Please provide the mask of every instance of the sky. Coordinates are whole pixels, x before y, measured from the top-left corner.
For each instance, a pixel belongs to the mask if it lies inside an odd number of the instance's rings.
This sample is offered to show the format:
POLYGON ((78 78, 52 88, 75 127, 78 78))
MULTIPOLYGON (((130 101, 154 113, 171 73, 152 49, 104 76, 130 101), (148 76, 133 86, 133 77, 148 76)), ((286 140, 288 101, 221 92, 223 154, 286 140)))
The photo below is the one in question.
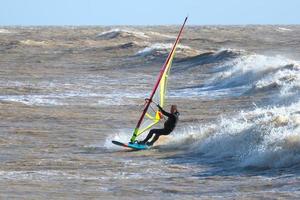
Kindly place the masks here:
POLYGON ((300 0, 0 0, 0 26, 13 25, 77 25, 166 25, 181 24, 187 14, 189 17, 188 25, 226 25, 265 24, 300 24, 300 0))

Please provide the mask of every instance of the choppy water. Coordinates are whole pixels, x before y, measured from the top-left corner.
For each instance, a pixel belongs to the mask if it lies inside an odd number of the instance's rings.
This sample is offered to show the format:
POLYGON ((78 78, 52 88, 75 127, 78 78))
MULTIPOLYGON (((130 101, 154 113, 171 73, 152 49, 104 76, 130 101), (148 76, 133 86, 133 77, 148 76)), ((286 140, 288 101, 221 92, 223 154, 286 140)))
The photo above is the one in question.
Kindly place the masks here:
POLYGON ((0 124, 1 128, 0 137, 0 199, 172 199, 295 199, 300 197, 300 91, 300 69, 299 26, 188 26, 185 30, 171 72, 168 94, 168 104, 177 104, 181 113, 179 125, 170 136, 162 138, 153 149, 146 151, 131 151, 112 145, 111 140, 128 141, 141 111, 144 98, 148 97, 156 77, 176 35, 179 27, 0 27, 0 124))

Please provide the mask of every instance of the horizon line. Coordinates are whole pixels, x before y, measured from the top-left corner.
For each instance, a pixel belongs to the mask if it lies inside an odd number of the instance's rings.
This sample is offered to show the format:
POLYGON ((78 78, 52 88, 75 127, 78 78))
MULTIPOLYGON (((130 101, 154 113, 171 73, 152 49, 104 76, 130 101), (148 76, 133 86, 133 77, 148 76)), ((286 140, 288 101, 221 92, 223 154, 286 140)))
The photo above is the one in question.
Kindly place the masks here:
MULTIPOLYGON (((0 27, 85 27, 83 26, 90 27, 103 27, 122 26, 135 26, 139 27, 146 26, 179 26, 182 24, 113 24, 109 25, 97 24, 48 24, 25 24, 27 25, 18 24, 4 25, 0 24, 0 27)), ((278 25, 285 26, 299 26, 300 24, 293 23, 287 24, 289 23, 272 23, 266 24, 254 23, 251 23, 247 24, 188 24, 185 26, 274 26, 278 25)))

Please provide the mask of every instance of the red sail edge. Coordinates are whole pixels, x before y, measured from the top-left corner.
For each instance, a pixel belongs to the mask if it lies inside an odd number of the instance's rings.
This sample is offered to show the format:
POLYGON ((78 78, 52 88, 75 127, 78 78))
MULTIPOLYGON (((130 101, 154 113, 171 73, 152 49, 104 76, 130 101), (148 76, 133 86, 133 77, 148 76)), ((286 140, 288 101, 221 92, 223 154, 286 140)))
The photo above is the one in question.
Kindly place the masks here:
POLYGON ((186 17, 177 37, 173 46, 163 66, 160 71, 158 78, 150 96, 149 100, 148 100, 146 105, 143 111, 141 116, 140 117, 135 129, 133 135, 130 140, 132 142, 134 142, 136 137, 137 137, 137 132, 140 126, 147 111, 152 101, 154 95, 159 85, 159 83, 161 79, 169 61, 171 58, 171 56, 175 50, 175 48, 179 41, 181 35, 183 31, 185 25, 188 18, 189 17, 186 17))

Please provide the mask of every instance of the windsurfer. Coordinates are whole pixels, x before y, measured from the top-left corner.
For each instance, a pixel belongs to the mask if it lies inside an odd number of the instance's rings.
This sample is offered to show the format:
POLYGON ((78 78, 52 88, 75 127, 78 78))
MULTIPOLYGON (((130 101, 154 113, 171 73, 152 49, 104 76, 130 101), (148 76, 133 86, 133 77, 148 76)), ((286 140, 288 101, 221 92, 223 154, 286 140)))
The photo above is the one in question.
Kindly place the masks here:
POLYGON ((168 135, 173 131, 176 126, 180 113, 178 112, 177 107, 176 105, 172 105, 170 111, 170 113, 162 109, 159 104, 157 106, 162 114, 168 117, 168 118, 164 124, 164 128, 160 129, 151 129, 148 134, 146 138, 142 141, 138 142, 140 144, 146 144, 150 146, 151 146, 158 140, 161 135, 168 135), (147 141, 152 138, 154 134, 155 134, 154 138, 150 142, 147 141))

